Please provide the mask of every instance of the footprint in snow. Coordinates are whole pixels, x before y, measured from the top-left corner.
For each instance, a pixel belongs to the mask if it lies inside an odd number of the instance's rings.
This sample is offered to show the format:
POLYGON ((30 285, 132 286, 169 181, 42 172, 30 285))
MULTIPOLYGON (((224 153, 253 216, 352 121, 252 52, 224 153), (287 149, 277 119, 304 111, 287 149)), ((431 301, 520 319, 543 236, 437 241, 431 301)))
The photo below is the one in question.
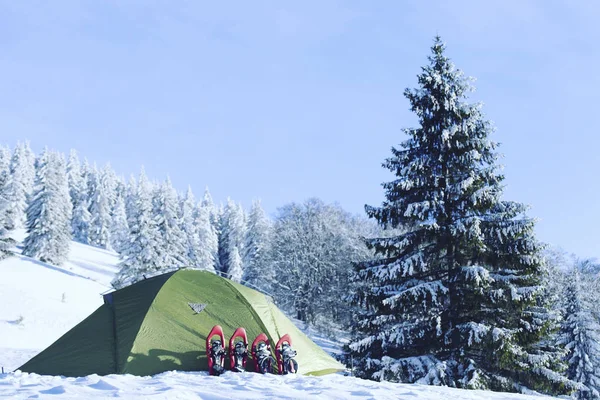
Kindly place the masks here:
POLYGON ((65 388, 61 385, 45 390, 41 390, 40 393, 45 394, 59 395, 62 394, 66 393, 66 392, 65 388))

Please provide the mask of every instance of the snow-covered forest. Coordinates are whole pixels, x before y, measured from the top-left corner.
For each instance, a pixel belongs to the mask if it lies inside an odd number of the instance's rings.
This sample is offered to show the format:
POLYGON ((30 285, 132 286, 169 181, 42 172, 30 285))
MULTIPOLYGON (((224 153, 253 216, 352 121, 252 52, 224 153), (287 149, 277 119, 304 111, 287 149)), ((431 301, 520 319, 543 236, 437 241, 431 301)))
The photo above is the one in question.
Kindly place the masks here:
POLYGON ((366 258, 370 253, 360 237, 377 231, 376 225, 363 217, 350 215, 338 206, 312 199, 283 206, 274 217, 268 217, 259 200, 255 200, 248 210, 230 198, 223 204, 215 204, 207 187, 198 199, 191 189, 178 193, 168 178, 158 181, 148 179, 142 166, 138 175, 126 180, 107 165, 101 168, 85 159, 81 160, 75 149, 67 156, 45 148, 36 158, 27 142, 17 143, 12 150, 7 146, 0 147, 1 162, 2 258, 10 255, 11 240, 10 232, 20 228, 27 229, 22 254, 59 266, 67 260, 70 240, 117 252, 120 257, 120 270, 112 282, 113 288, 120 288, 145 278, 180 268, 205 269, 255 288, 275 297, 283 308, 307 323, 322 325, 323 329, 333 329, 351 320, 350 306, 339 300, 339 292, 347 292, 351 280, 353 264, 366 258))
POLYGON ((180 268, 205 269, 270 294, 281 308, 298 319, 325 332, 344 330, 351 339, 343 359, 357 376, 369 379, 475 389, 573 396, 580 399, 600 399, 600 265, 593 260, 583 260, 541 243, 535 238, 535 220, 526 214, 526 205, 503 199, 504 178, 498 163, 498 144, 490 138, 494 128, 485 118, 481 105, 466 101, 471 82, 449 60, 439 37, 432 47, 429 62, 419 74, 417 88, 404 91, 413 112, 418 116, 419 126, 405 129, 406 139, 383 164, 394 176, 384 187, 385 199, 380 206, 366 206, 366 216, 350 214, 339 206, 313 198, 280 206, 274 215, 268 215, 256 199, 248 209, 232 199, 216 204, 207 188, 201 193, 174 188, 168 176, 156 181, 142 169, 126 179, 109 165, 99 167, 73 150, 67 155, 46 148, 36 156, 27 142, 0 145, 0 260, 11 256, 11 232, 24 228, 27 233, 21 254, 58 266, 67 260, 71 240, 119 253, 120 269, 111 284, 119 289, 144 278, 180 268))

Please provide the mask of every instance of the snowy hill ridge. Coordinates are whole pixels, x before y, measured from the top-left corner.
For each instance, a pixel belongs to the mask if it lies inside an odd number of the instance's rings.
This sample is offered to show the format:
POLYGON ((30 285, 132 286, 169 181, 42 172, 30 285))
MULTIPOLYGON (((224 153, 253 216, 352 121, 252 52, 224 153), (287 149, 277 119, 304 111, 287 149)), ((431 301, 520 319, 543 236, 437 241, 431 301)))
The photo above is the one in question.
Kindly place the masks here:
MULTIPOLYGON (((137 377, 129 375, 90 376, 78 378, 43 376, 18 372, 0 374, 0 398, 22 399, 29 398, 118 398, 191 399, 229 399, 233 398, 256 399, 274 398, 279 399, 348 399, 397 399, 402 398, 459 400, 485 399, 498 400, 539 399, 544 397, 453 389, 449 388, 376 382, 338 375, 331 375, 322 377, 261 375, 252 373, 241 374, 227 373, 220 377, 212 377, 202 372, 169 372, 150 377, 137 377)), ((110 282, 117 270, 118 257, 116 253, 72 241, 68 261, 59 268, 19 254, 0 262, 0 365, 7 371, 12 371, 52 343, 102 304, 101 294, 110 289, 110 282)))

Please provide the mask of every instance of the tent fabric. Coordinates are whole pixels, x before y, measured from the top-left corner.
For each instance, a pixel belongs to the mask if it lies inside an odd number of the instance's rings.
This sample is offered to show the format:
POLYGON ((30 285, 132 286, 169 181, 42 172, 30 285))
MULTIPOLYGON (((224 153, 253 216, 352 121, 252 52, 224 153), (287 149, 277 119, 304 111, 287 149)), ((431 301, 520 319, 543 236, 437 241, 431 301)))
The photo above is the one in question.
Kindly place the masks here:
POLYGON ((19 369, 26 372, 33 372, 42 375, 86 376, 94 373, 105 375, 115 372, 114 354, 115 344, 113 333, 113 312, 104 304, 75 327, 60 338, 45 350, 40 353, 19 369))
MULTIPOLYGON (((269 297, 259 292, 206 271, 190 270, 180 270, 145 280, 105 296, 105 303, 87 318, 46 349, 18 369, 23 371, 49 375, 82 376, 93 374, 127 373, 140 376, 151 375, 170 370, 205 371, 208 367, 205 351, 206 336, 214 325, 221 325, 227 341, 237 327, 245 327, 250 342, 263 331, 269 337, 273 350, 278 339, 288 332, 292 338, 294 347, 298 352, 299 373, 318 375, 344 370, 344 366, 335 360, 307 337, 275 306, 269 297), (194 312, 188 303, 207 304, 200 313, 194 312)), ((249 360, 247 370, 253 370, 254 364, 249 360)))
POLYGON ((127 372, 126 368, 130 356, 129 351, 138 339, 140 330, 145 321, 148 309, 150 308, 166 282, 172 277, 174 273, 170 273, 154 277, 144 282, 144 284, 132 285, 116 292, 112 293, 112 308, 114 316, 114 330, 116 367, 115 372, 127 372))

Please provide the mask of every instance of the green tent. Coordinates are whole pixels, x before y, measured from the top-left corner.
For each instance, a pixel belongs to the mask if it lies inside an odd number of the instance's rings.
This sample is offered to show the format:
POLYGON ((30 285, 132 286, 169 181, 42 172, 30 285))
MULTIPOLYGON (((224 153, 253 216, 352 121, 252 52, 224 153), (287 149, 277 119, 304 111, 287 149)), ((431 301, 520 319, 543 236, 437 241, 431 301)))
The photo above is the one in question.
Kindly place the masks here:
MULTIPOLYGON (((264 294, 206 271, 180 270, 144 280, 104 296, 104 304, 84 320, 43 351, 18 369, 22 371, 47 375, 84 376, 95 373, 101 375, 117 373, 145 376, 172 370, 199 371, 208 369, 205 348, 206 336, 214 325, 221 325, 227 340, 240 325, 246 329, 250 345, 256 336, 263 332, 269 337, 273 350, 279 338, 287 333, 292 337, 294 349, 298 352, 299 373, 320 375, 343 370, 344 366, 331 357, 299 330, 264 294), (189 304, 201 304, 206 306, 197 314, 189 304)), ((248 359, 247 369, 253 370, 253 361, 248 359)))

